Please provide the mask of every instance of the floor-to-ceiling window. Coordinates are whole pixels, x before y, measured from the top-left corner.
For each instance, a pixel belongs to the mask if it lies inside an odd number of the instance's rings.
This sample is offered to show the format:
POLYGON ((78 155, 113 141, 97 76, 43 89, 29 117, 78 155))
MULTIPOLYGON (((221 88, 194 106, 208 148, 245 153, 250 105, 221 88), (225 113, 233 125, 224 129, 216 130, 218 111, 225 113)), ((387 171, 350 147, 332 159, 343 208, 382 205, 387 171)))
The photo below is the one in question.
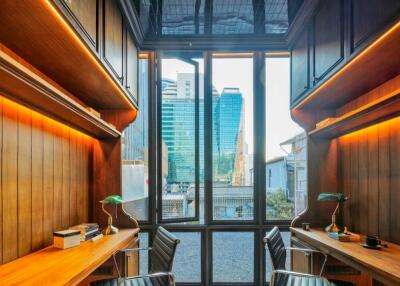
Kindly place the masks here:
MULTIPOLYGON (((157 126, 157 146, 149 151, 157 153, 157 161, 152 163, 158 166, 152 173, 151 168, 148 177, 150 182, 157 177, 158 184, 148 191, 158 195, 149 204, 149 210, 157 213, 152 220, 142 223, 142 245, 149 245, 157 225, 163 225, 181 239, 176 255, 173 271, 179 285, 260 285, 262 281, 269 282, 271 267, 268 253, 263 249, 262 238, 274 225, 280 225, 286 245, 290 239, 288 227, 293 217, 305 208, 306 194, 306 135, 291 119, 289 105, 289 58, 285 57, 255 57, 253 53, 229 54, 218 53, 190 54, 169 52, 160 54, 157 62, 158 76, 157 115, 154 119, 157 126), (253 72, 256 65, 262 66, 262 74, 253 72), (256 83, 262 83, 262 90, 255 88, 256 83)), ((142 271, 146 270, 148 261, 144 256, 140 261, 142 271)))

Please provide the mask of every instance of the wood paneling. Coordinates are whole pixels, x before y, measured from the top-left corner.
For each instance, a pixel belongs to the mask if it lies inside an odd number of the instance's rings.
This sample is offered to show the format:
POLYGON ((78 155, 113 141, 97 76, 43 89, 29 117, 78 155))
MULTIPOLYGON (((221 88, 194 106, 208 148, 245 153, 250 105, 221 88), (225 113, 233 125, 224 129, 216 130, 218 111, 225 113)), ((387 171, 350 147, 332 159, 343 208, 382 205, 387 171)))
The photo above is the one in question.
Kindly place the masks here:
POLYGON ((18 232, 17 227, 17 220, 18 214, 17 210, 18 206, 17 202, 18 180, 18 162, 17 158, 18 150, 18 123, 17 110, 15 109, 3 108, 3 131, 2 160, 2 223, 3 221, 2 229, 3 245, 2 243, 3 255, 3 261, 6 262, 14 259, 18 257, 18 245, 16 240, 18 232))
POLYGON ((345 224, 351 227, 352 230, 361 233, 378 235, 383 239, 391 241, 396 243, 400 243, 400 236, 398 230, 400 227, 400 191, 400 166, 399 162, 400 154, 400 117, 392 119, 355 132, 344 136, 339 139, 339 151, 342 157, 338 166, 341 173, 341 184, 344 188, 344 192, 349 195, 350 200, 344 204, 344 214, 345 224), (350 151, 350 160, 343 157, 347 156, 350 151))
POLYGON ((31 223, 32 217, 32 202, 31 198, 32 194, 32 184, 31 186, 32 176, 31 172, 32 164, 32 146, 31 142, 32 138, 32 112, 19 106, 18 111, 18 138, 23 138, 23 144, 18 144, 18 208, 22 209, 18 213, 18 256, 22 256, 31 252, 31 243, 32 227, 31 223))
POLYGON ((87 222, 89 205, 88 200, 91 180, 89 176, 89 159, 94 140, 87 136, 25 107, 0 96, 0 156, 1 160, 0 169, 1 178, 0 207, 0 264, 5 263, 51 244, 53 232, 80 222, 87 222))

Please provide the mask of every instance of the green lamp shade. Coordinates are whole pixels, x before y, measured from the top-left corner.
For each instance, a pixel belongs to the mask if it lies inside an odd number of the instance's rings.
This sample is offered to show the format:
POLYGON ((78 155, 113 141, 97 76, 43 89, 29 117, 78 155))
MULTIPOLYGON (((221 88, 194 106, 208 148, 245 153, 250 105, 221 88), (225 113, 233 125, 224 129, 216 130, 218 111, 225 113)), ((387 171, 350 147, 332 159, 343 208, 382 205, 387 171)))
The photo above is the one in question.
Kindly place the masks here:
POLYGON ((320 193, 318 197, 318 200, 321 201, 330 201, 339 203, 344 202, 348 199, 347 198, 343 193, 320 193))
POLYGON ((116 195, 112 195, 108 196, 104 199, 101 201, 99 202, 106 204, 122 204, 124 202, 122 198, 120 197, 122 196, 116 195))

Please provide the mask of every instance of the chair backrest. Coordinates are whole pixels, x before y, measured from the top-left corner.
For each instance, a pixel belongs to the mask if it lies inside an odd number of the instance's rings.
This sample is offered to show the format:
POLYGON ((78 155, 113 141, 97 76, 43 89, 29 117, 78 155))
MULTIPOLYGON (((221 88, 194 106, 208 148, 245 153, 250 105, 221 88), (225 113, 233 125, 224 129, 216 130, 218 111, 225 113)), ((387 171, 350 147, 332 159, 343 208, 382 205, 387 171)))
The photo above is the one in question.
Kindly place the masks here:
POLYGON ((276 270, 285 270, 286 258, 286 250, 279 230, 276 226, 265 236, 264 241, 268 247, 272 263, 273 269, 276 270))
POLYGON ((169 272, 172 270, 173 262, 176 250, 176 248, 180 241, 168 231, 162 227, 158 227, 156 234, 153 241, 152 250, 150 253, 151 264, 150 267, 150 273, 165 272, 169 272))

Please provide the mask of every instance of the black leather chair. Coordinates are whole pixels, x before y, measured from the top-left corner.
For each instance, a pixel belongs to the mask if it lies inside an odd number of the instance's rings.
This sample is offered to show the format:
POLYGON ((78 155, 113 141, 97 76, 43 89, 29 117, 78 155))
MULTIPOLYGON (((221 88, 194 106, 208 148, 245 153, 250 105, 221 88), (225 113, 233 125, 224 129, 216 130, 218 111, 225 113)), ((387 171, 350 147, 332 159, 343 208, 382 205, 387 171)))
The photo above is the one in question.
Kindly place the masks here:
POLYGON ((113 256, 116 268, 118 272, 119 278, 95 281, 90 284, 94 286, 170 286, 175 285, 175 279, 173 274, 171 273, 175 254, 177 246, 180 242, 179 239, 175 238, 172 234, 162 227, 158 227, 156 234, 153 241, 153 246, 148 248, 137 248, 120 250, 123 252, 138 251, 150 251, 150 271, 147 275, 128 277, 122 277, 116 261, 115 254, 113 256))
POLYGON ((352 286, 353 284, 349 282, 339 281, 334 280, 330 281, 322 277, 327 259, 327 255, 320 251, 312 249, 285 247, 279 230, 276 226, 265 236, 264 241, 269 250, 272 263, 273 270, 271 281, 271 286, 287 286, 285 285, 295 286, 299 285, 304 286, 310 285, 315 286, 325 286, 329 285, 334 286, 352 286), (319 275, 312 275, 304 273, 300 273, 286 270, 286 259, 288 250, 294 251, 298 251, 306 253, 318 253, 324 256, 324 260, 319 275))

